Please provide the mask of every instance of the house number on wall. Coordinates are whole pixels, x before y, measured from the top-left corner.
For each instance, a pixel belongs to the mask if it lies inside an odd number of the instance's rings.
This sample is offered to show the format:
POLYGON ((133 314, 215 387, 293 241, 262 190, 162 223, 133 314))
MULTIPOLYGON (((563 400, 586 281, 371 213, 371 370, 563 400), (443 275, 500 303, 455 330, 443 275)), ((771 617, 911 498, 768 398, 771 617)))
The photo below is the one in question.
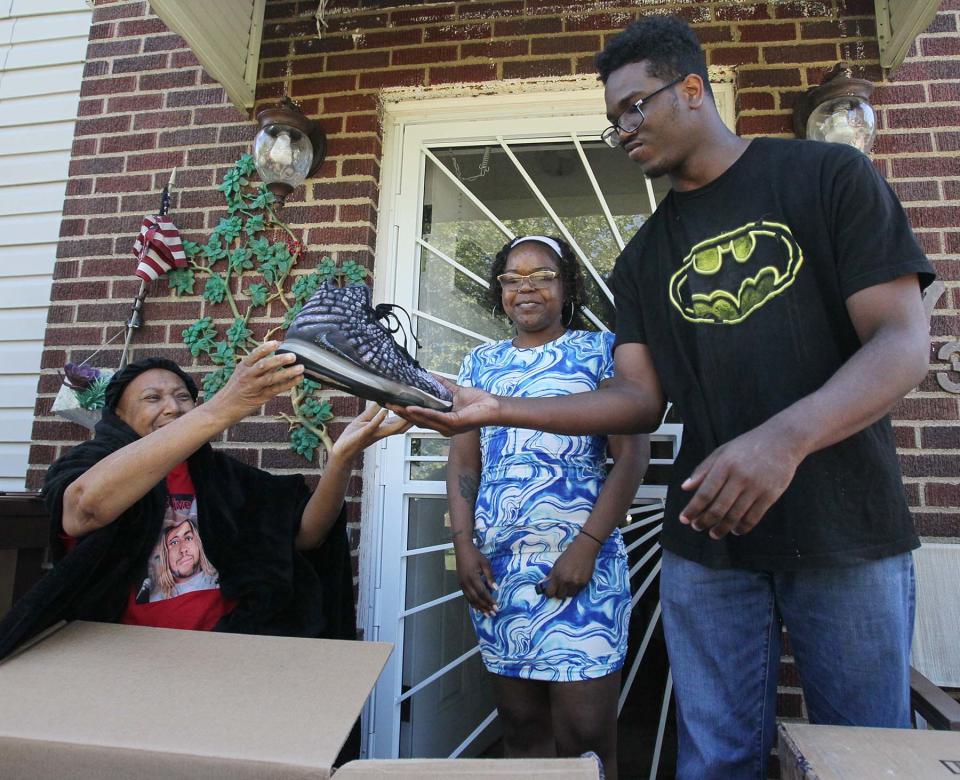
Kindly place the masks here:
POLYGON ((960 374, 960 341, 954 341, 943 344, 938 353, 938 359, 950 362, 950 372, 942 371, 937 373, 937 380, 941 388, 946 391, 952 393, 960 394, 960 383, 954 381, 950 379, 949 373, 960 374))

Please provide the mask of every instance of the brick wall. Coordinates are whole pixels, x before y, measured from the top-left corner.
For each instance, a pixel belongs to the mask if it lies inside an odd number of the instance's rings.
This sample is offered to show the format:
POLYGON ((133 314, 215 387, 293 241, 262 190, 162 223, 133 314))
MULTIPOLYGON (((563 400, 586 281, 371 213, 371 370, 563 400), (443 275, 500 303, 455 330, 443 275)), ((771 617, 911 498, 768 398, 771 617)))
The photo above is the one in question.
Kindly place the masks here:
MULTIPOLYGON (((331 0, 327 12, 328 28, 320 41, 315 34, 315 1, 268 0, 258 88, 261 104, 287 92, 312 116, 320 116, 329 138, 328 158, 317 176, 290 196, 284 215, 296 231, 305 231, 309 252, 301 267, 308 268, 324 253, 372 266, 376 231, 381 145, 377 109, 382 88, 561 77, 593 72, 593 55, 607 38, 639 14, 676 12, 696 26, 711 64, 735 66, 739 132, 791 136, 791 108, 796 97, 841 58, 852 62, 858 75, 874 80, 881 127, 873 158, 903 200, 919 238, 948 287, 933 319, 932 372, 920 387, 896 408, 896 430, 911 504, 921 535, 960 538, 960 450, 959 396, 941 391, 935 374, 950 367, 936 356, 942 344, 960 339, 960 109, 960 0, 944 0, 937 19, 893 77, 885 81, 878 64, 873 0, 817 0, 765 3, 586 0, 505 0, 390 3, 370 0, 331 0)), ((156 209, 159 192, 175 165, 178 169, 171 212, 186 238, 203 238, 224 213, 215 185, 229 165, 248 148, 255 126, 202 71, 182 40, 151 15, 145 2, 97 0, 73 150, 37 405, 29 483, 38 487, 47 463, 83 436, 83 431, 49 414, 62 363, 82 360, 120 329, 138 286, 129 249, 142 215, 156 209)), ((202 314, 224 317, 226 312, 197 298, 176 299, 162 282, 153 284, 145 309, 148 324, 136 337, 137 354, 162 354, 203 372, 180 342, 181 329, 202 314)), ((236 426, 220 444, 248 462, 274 470, 302 470, 302 462, 286 449, 284 425, 262 417, 236 426)), ((337 398, 334 407, 341 420, 359 409, 354 399, 337 398)), ((115 341, 94 362, 115 367, 120 347, 115 341)), ((788 695, 781 710, 799 713, 799 703, 788 695)), ((266 411, 273 412, 288 402, 277 399, 266 411)), ((355 534, 359 504, 352 502, 355 534)))

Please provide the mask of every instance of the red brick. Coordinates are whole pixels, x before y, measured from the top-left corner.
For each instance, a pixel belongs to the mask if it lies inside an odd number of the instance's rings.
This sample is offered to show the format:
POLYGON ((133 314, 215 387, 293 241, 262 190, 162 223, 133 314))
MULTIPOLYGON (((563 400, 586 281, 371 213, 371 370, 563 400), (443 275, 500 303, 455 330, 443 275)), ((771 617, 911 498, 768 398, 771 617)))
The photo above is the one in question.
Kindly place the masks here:
MULTIPOLYGON (((283 217, 288 225, 295 226, 311 225, 320 223, 333 222, 336 215, 336 207, 332 205, 309 205, 297 206, 287 205, 283 211, 283 217)), ((298 269, 305 264, 301 262, 298 266, 298 269)))
POLYGON ((933 83, 929 85, 930 97, 931 102, 960 102, 960 82, 952 83, 933 83))
POLYGON ((834 39, 872 37, 876 34, 875 25, 872 19, 860 19, 852 20, 845 19, 834 21, 802 22, 799 27, 802 40, 819 39, 834 39))
POLYGON ((440 62, 456 60, 457 56, 456 46, 434 46, 411 49, 401 49, 391 52, 391 65, 410 65, 440 62))
POLYGON ((75 326, 64 328, 48 328, 45 335, 44 346, 65 346, 69 347, 78 344, 95 344, 101 342, 103 337, 101 328, 92 327, 80 328, 75 326))
POLYGON ((398 26, 417 25, 423 25, 450 20, 456 17, 456 9, 451 3, 430 7, 424 7, 407 10, 396 10, 391 13, 390 22, 398 26))
POLYGON ((871 40, 863 40, 859 41, 844 41, 840 43, 839 50, 840 60, 847 61, 879 60, 879 50, 876 42, 871 40))
POLYGON ((725 43, 733 41, 733 27, 729 25, 715 25, 711 26, 698 26, 695 32, 702 45, 706 45, 716 43, 725 43))
POLYGON ((379 147, 379 141, 370 137, 358 136, 352 136, 328 139, 327 157, 345 156, 349 156, 375 153, 379 147))
POLYGON ((390 56, 389 52, 379 52, 368 52, 328 55, 326 65, 327 71, 350 70, 363 70, 375 68, 383 68, 389 65, 390 56))
POLYGON ((943 37, 922 37, 919 42, 923 55, 929 57, 940 56, 953 56, 960 55, 960 40, 955 36, 947 36, 943 37))
POLYGON ((95 189, 95 193, 118 193, 142 191, 150 187, 151 183, 150 176, 143 174, 137 175, 104 177, 99 177, 96 182, 95 189))
POLYGON ((109 99, 107 103, 107 113, 134 113, 162 108, 164 96, 158 92, 153 94, 142 94, 114 97, 109 99))
POLYGON ((86 220, 80 219, 73 220, 71 219, 63 219, 60 224, 59 237, 74 237, 83 235, 86 231, 86 220))
POLYGON ((338 213, 338 221, 342 223, 347 223, 368 222, 376 224, 376 212, 372 204, 356 205, 344 204, 339 206, 338 213))
POLYGON ((892 418, 899 420, 956 420, 958 416, 958 401, 952 398, 932 397, 908 397, 898 402, 891 413, 892 418))
POLYGON ((85 64, 82 73, 83 79, 106 75, 109 71, 109 63, 106 61, 92 61, 85 64))
POLYGON ((939 200, 939 189, 936 181, 924 180, 918 181, 891 181, 890 183, 900 200, 905 203, 920 201, 924 201, 939 200))
POLYGON ((933 106, 924 108, 920 107, 905 109, 888 109, 885 114, 888 126, 892 128, 938 128, 946 126, 955 126, 960 125, 960 106, 933 106))
MULTIPOLYGON (((73 300, 92 300, 104 299, 108 297, 108 282, 104 281, 86 281, 53 283, 50 299, 54 301, 73 300)), ((97 241, 75 242, 87 244, 94 243, 105 243, 99 239, 97 241)))
POLYGON ((737 96, 740 110, 762 110, 766 111, 773 110, 775 106, 774 96, 767 92, 740 92, 737 96))
POLYGON ((737 123, 738 133, 745 136, 754 135, 781 134, 793 134, 793 119, 792 114, 769 114, 771 115, 740 116, 737 123))
POLYGON ((329 201, 337 201, 350 199, 371 198, 374 190, 368 182, 339 181, 332 183, 314 183, 312 187, 312 196, 314 200, 329 201))
MULTIPOLYGON (((134 118, 134 129, 138 130, 189 126, 191 123, 191 112, 188 110, 174 110, 170 111, 165 111, 136 114, 134 118)), ((123 117, 128 120, 130 117, 123 117)))
POLYGON ((97 142, 96 138, 75 139, 71 147, 71 157, 77 157, 88 156, 96 153, 97 142))
MULTIPOLYGON (((927 482, 924 487, 925 503, 930 506, 947 507, 960 507, 960 484, 952 483, 946 483, 927 482)), ((959 472, 956 476, 960 476, 959 472)))
POLYGON ((377 48, 390 48, 415 45, 423 43, 423 32, 421 28, 402 28, 380 32, 366 32, 357 41, 358 48, 370 49, 377 48))
MULTIPOLYGON (((329 31, 331 34, 343 31, 353 32, 358 29, 370 29, 385 28, 387 25, 387 18, 386 14, 363 14, 349 17, 338 17, 334 16, 329 18, 329 31)), ((315 35, 315 28, 309 32, 311 35, 315 35)))
POLYGON ((113 40, 97 43, 92 43, 88 46, 87 51, 86 58, 88 62, 98 59, 126 55, 140 54, 141 41, 135 39, 121 41, 113 40))
POLYGON ((916 437, 917 427, 913 426, 899 425, 893 425, 892 428, 897 449, 916 449, 917 445, 916 437))
POLYGON ((144 92, 155 90, 165 91, 171 89, 194 86, 196 85, 199 71, 195 69, 178 70, 155 74, 144 75, 139 77, 139 91, 144 92))
POLYGON ((155 35, 146 38, 143 43, 143 49, 144 53, 169 51, 186 48, 187 46, 186 42, 178 34, 166 34, 164 35, 155 35))
POLYGON ((960 450, 960 425, 955 425, 949 426, 924 426, 920 428, 921 436, 921 446, 925 449, 943 449, 960 450))
POLYGON ((934 133, 938 151, 960 151, 960 132, 956 131, 947 131, 949 132, 934 133))
POLYGON ((142 55, 138 56, 117 58, 113 60, 112 67, 113 74, 124 73, 128 73, 163 69, 167 67, 168 55, 164 53, 156 53, 158 54, 142 55))
POLYGON ((780 23, 776 24, 744 24, 737 27, 739 34, 740 43, 796 40, 797 36, 797 25, 790 23, 780 23))
POLYGON ((754 4, 738 3, 731 6, 722 6, 715 8, 714 15, 717 21, 766 20, 770 18, 770 12, 767 4, 754 4))
POLYGON ((104 22, 121 19, 143 16, 146 12, 146 4, 143 2, 129 2, 109 5, 96 5, 93 10, 92 19, 94 23, 104 22))
POLYGON ((830 43, 822 44, 797 44, 789 46, 769 46, 763 47, 764 61, 771 64, 788 63, 802 63, 822 61, 837 61, 837 45, 830 43))
POLYGON ((552 59, 546 60, 509 61, 503 63, 503 75, 504 79, 515 78, 535 78, 571 75, 571 61, 566 59, 552 59))
POLYGON ((87 215, 113 213, 117 211, 118 199, 115 197, 102 197, 98 198, 90 197, 83 197, 81 198, 67 198, 64 204, 63 211, 64 215, 87 215))
POLYGON ((952 156, 936 156, 938 157, 892 159, 892 178, 911 178, 955 176, 960 175, 960 157, 952 156))
MULTIPOLYGON (((424 43, 430 43, 452 41, 473 40, 491 37, 491 24, 467 23, 452 25, 441 25, 437 27, 430 27, 425 30, 424 37, 424 43)), ((497 35, 508 34, 497 32, 497 35)))
POLYGON ((877 135, 873 150, 873 155, 912 153, 933 151, 932 136, 928 133, 898 133, 884 132, 877 135))
POLYGON ((169 30, 162 20, 155 18, 137 19, 136 20, 119 22, 117 26, 117 37, 128 37, 135 36, 141 38, 148 35, 159 33, 167 33, 169 30))
POLYGON ((72 178, 67 181, 65 194, 68 196, 87 195, 92 194, 93 182, 93 178, 84 179, 72 178))
MULTIPOLYGON (((609 13, 595 13, 587 15, 569 15, 564 20, 566 32, 622 30, 628 24, 636 18, 636 14, 632 12, 613 12, 609 13)), ((700 36, 699 28, 697 34, 703 44, 704 41, 700 36)))
POLYGON ((301 79, 294 79, 292 83, 291 96, 296 97, 307 95, 311 95, 350 91, 355 89, 357 76, 353 74, 345 75, 330 76, 301 79))
MULTIPOLYGON (((249 118, 245 114, 234 107, 229 105, 218 107, 197 108, 194 112, 194 125, 236 123, 249 121, 249 118)), ((307 107, 304 103, 303 110, 307 113, 307 107)))
POLYGON ((515 39, 473 43, 464 43, 460 45, 461 58, 466 59, 473 57, 478 57, 488 59, 499 59, 509 57, 523 56, 529 53, 530 40, 525 39, 515 39))
POLYGON ((554 36, 539 38, 534 38, 531 42, 531 53, 535 55, 586 52, 596 52, 600 47, 600 37, 595 35, 576 35, 572 36, 554 36))
POLYGON ((872 0, 840 0, 839 6, 839 10, 842 15, 850 16, 874 14, 876 9, 872 0))
POLYGON ((939 13, 931 24, 927 29, 926 33, 931 33, 954 32, 957 30, 957 15, 945 13, 939 13))
POLYGON ((881 84, 876 86, 871 96, 871 103, 876 107, 900 104, 922 103, 926 101, 923 84, 899 85, 881 84))
POLYGON ((226 94, 222 87, 218 87, 210 89, 182 90, 168 92, 166 102, 168 107, 186 107, 221 104, 227 101, 226 94))
POLYGON ((906 62, 899 66, 892 75, 890 80, 896 82, 907 82, 945 80, 960 80, 960 60, 949 59, 947 60, 930 60, 906 62))
POLYGON ((370 71, 360 74, 359 89, 378 89, 402 86, 417 86, 425 84, 426 72, 422 67, 412 69, 370 71))
POLYGON ((737 65, 747 63, 753 64, 759 62, 760 50, 755 47, 715 47, 707 50, 708 63, 716 65, 737 65))
POLYGON ((191 50, 182 50, 171 53, 170 58, 170 67, 173 69, 196 68, 200 65, 199 61, 191 50))
POLYGON ((778 18, 798 18, 802 19, 814 17, 827 17, 833 15, 832 3, 827 0, 802 0, 798 2, 784 2, 773 4, 774 15, 778 18))
POLYGON ((94 41, 113 37, 115 24, 93 24, 90 28, 88 35, 89 40, 94 41))
POLYGON ((563 25, 560 18, 537 18, 533 19, 507 20, 496 20, 493 33, 496 37, 515 36, 534 36, 562 32, 563 25))
POLYGON ((153 170, 167 168, 182 167, 184 162, 184 151, 173 151, 171 152, 152 152, 147 154, 137 155, 130 155, 127 159, 127 171, 136 171, 153 170))
POLYGON ((110 116, 96 119, 90 119, 78 120, 75 125, 75 135, 99 135, 109 133, 117 133, 126 131, 130 129, 131 116, 110 116))
MULTIPOLYGON (((293 41, 293 55, 301 55, 336 52, 354 50, 355 46, 351 35, 326 35, 319 40, 314 36, 310 38, 293 41)), ((286 51, 282 56, 286 59, 286 51)))
POLYGON ((774 69, 739 69, 737 75, 739 88, 802 86, 800 73, 796 68, 774 69))
POLYGON ((369 176, 379 180, 379 166, 376 160, 366 158, 364 159, 348 159, 343 161, 342 166, 342 176, 369 176))
POLYGON ((478 2, 471 0, 469 2, 460 4, 458 11, 459 18, 463 20, 472 19, 487 20, 492 18, 523 15, 524 7, 524 0, 500 0, 493 2, 478 2))
POLYGON ((96 156, 98 157, 77 159, 70 162, 68 171, 70 176, 78 176, 94 174, 115 173, 120 173, 123 169, 123 157, 110 157, 96 156))
POLYGON ((923 511, 913 513, 914 522, 917 533, 922 536, 939 537, 955 537, 960 536, 960 512, 937 512, 923 511))
POLYGON ((373 93, 366 94, 351 94, 340 96, 324 97, 323 101, 324 109, 324 113, 346 113, 376 110, 378 106, 377 96, 373 93))
MULTIPOLYGON (((946 200, 955 201, 960 201, 960 181, 956 180, 943 181, 944 196, 946 200)), ((935 184, 935 182, 930 182, 931 184, 935 184)))
POLYGON ((88 99, 79 101, 77 113, 78 116, 93 116, 103 114, 104 99, 88 99))
POLYGON ((127 77, 96 79, 85 79, 81 82, 80 89, 80 96, 86 96, 108 94, 112 94, 133 91, 136 85, 136 78, 132 76, 127 77))
POLYGON ((351 115, 347 117, 346 126, 346 132, 351 133, 376 133, 380 131, 380 122, 377 114, 368 114, 364 115, 351 115))
POLYGON ((203 127, 201 128, 188 128, 161 132, 158 136, 158 144, 164 148, 183 146, 193 146, 205 144, 211 144, 217 141, 218 132, 216 127, 203 127))

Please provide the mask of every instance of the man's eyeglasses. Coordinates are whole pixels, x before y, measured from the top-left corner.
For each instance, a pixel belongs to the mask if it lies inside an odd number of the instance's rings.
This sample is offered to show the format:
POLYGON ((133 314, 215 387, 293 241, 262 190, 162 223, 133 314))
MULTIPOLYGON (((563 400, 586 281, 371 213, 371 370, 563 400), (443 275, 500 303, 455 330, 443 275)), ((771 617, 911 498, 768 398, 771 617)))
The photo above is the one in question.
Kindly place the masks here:
POLYGON ((631 134, 637 131, 646 119, 641 107, 658 94, 674 86, 684 80, 687 76, 681 76, 633 103, 623 112, 615 123, 603 131, 601 138, 610 148, 617 148, 620 144, 620 133, 631 134))
POLYGON ((527 275, 523 275, 512 273, 507 273, 496 276, 500 284, 502 289, 508 291, 514 291, 520 289, 524 281, 528 282, 531 289, 537 290, 547 288, 557 277, 559 272, 550 270, 539 270, 527 275))

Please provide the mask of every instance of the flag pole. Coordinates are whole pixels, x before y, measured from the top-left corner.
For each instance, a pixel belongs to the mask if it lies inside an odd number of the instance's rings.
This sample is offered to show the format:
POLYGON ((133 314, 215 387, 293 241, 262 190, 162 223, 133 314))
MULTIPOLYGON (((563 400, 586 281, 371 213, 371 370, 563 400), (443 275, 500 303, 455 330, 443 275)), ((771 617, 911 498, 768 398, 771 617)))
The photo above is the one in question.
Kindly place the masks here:
MULTIPOLYGON (((141 279, 139 290, 134 300, 130 315, 126 322, 126 331, 124 344, 119 364, 119 370, 123 369, 127 362, 128 354, 134 331, 143 326, 142 306, 146 295, 146 281, 141 279)), ((161 204, 159 216, 168 216, 170 201, 170 191, 176 171, 175 167, 161 194, 161 204)))

